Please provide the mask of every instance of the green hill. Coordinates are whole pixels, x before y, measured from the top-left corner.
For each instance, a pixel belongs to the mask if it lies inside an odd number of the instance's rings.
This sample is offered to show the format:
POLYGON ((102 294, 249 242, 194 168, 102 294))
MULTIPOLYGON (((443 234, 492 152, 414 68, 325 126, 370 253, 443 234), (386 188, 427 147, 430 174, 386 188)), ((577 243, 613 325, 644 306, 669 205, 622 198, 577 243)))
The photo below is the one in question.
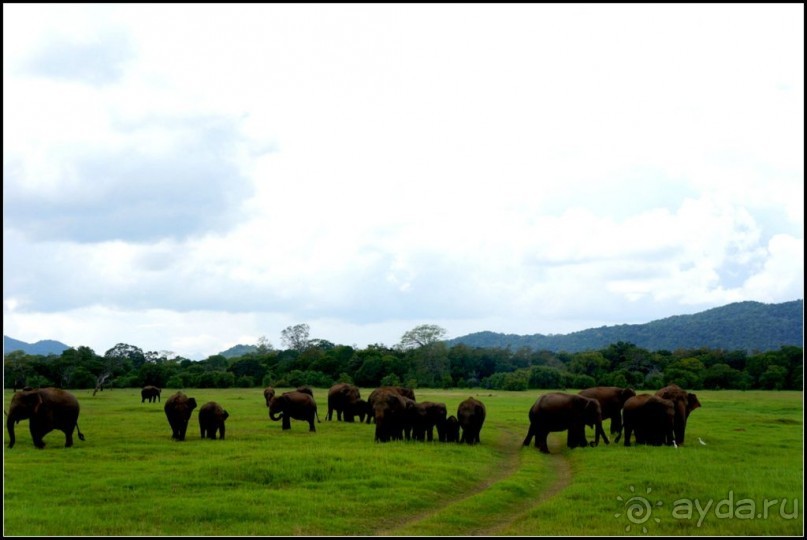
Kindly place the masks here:
POLYGON ((50 340, 42 340, 32 344, 17 340, 4 335, 3 348, 4 355, 14 351, 21 350, 27 354, 36 355, 59 355, 65 350, 71 347, 58 341, 50 340))
POLYGON ((534 350, 576 352, 601 349, 619 341, 628 342, 649 350, 669 350, 704 347, 753 352, 776 350, 783 346, 803 346, 804 327, 803 322, 803 299, 777 304, 767 304, 749 301, 735 303, 690 315, 673 316, 643 324, 607 326, 565 334, 544 335, 540 334, 526 335, 503 334, 490 331, 474 333, 452 339, 445 342, 450 346, 461 343, 473 347, 489 348, 494 347, 518 349, 524 347, 534 350))

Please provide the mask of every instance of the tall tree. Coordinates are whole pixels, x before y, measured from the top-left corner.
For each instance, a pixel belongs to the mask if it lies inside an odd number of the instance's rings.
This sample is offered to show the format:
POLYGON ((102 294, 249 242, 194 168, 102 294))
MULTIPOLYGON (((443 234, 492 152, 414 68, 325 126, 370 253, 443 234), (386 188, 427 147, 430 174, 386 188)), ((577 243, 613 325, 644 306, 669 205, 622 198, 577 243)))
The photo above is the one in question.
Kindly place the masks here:
POLYGON ((260 354, 265 354, 269 352, 275 350, 271 342, 265 336, 261 336, 257 342, 257 352, 260 354))
POLYGON ((286 349, 291 349, 300 352, 306 350, 309 346, 310 341, 309 338, 310 328, 308 324, 304 323, 285 328, 281 333, 281 341, 286 349))
POLYGON ((431 345, 442 340, 447 333, 445 329, 437 325, 429 324, 422 324, 404 333, 399 344, 402 349, 412 349, 424 347, 431 345))

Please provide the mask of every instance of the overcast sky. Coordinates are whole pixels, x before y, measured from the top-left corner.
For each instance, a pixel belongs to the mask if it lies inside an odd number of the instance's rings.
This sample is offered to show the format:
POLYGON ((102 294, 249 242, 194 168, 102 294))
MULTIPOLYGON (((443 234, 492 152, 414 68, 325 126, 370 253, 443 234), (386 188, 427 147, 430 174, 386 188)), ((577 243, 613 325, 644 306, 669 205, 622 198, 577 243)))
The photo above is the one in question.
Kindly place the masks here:
POLYGON ((517 334, 561 334, 605 325, 636 324, 747 300, 776 304, 804 297, 804 4, 490 5, 471 4, 287 5, 69 5, 3 4, 3 334, 28 342, 51 338, 103 354, 119 342, 198 359, 265 337, 278 349, 283 328, 307 322, 311 337, 348 345, 397 344, 403 333, 421 324, 440 324, 451 338, 485 330, 517 334))

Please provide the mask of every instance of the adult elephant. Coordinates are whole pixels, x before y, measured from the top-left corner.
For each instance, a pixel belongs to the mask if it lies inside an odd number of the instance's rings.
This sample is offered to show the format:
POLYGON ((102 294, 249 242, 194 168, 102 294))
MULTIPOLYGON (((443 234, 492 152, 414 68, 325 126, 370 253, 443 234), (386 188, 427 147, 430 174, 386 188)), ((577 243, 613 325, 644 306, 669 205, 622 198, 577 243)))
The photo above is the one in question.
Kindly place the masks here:
POLYGON ((445 442, 459 442, 459 431, 460 431, 458 419, 453 414, 446 419, 446 423, 444 431, 445 433, 445 442))
POLYGON ((428 401, 414 403, 411 414, 412 434, 412 438, 419 441, 433 441, 434 437, 434 430, 436 427, 439 441, 445 442, 445 431, 447 415, 447 408, 445 403, 441 403, 428 401))
POLYGON ((369 424, 375 420, 374 407, 375 401, 378 396, 383 393, 392 392, 409 399, 415 401, 415 394, 413 390, 405 387, 395 386, 381 386, 372 391, 367 400, 367 409, 368 413, 366 421, 369 424))
POLYGON ((9 450, 15 446, 15 424, 28 418, 30 431, 35 447, 41 449, 46 445, 42 438, 53 430, 59 430, 65 433, 65 447, 71 447, 73 443, 73 434, 74 428, 78 433, 79 440, 85 441, 85 437, 81 432, 77 423, 80 408, 77 398, 69 392, 58 388, 47 387, 14 392, 7 414, 7 428, 9 436, 9 450))
POLYGON ((147 401, 150 403, 155 402, 159 402, 161 399, 161 389, 155 386, 148 385, 141 388, 141 404, 147 401))
POLYGON ((636 444, 646 444, 658 446, 663 444, 670 445, 674 444, 674 432, 675 406, 673 401, 649 394, 642 394, 629 398, 626 402, 623 409, 625 440, 623 445, 630 446, 631 435, 635 435, 636 444))
POLYGON ((598 445, 600 437, 609 445, 609 441, 602 428, 602 418, 600 405, 597 400, 579 395, 560 392, 552 392, 542 396, 534 403, 529 412, 530 427, 522 446, 528 446, 535 436, 535 447, 544 453, 550 453, 547 444, 547 437, 549 432, 567 431, 567 444, 568 448, 583 447, 588 445, 585 434, 585 425, 595 427, 595 441, 591 443, 592 447, 598 445))
POLYGON ((475 444, 480 442, 480 433, 486 417, 486 409, 484 404, 471 396, 459 404, 457 412, 457 419, 462 432, 459 443, 475 444))
POLYGON ((201 438, 207 438, 215 440, 218 432, 219 439, 225 439, 225 420, 229 417, 229 413, 224 409, 216 401, 211 401, 206 403, 199 409, 198 418, 201 434, 201 438))
POLYGON ((373 391, 368 400, 372 407, 372 415, 376 425, 374 438, 375 442, 386 442, 394 440, 408 439, 411 432, 411 422, 415 401, 400 394, 395 387, 382 387, 373 391))
POLYGON ((170 396, 167 400, 164 409, 167 419, 172 430, 172 439, 179 441, 184 441, 186 436, 187 426, 193 411, 197 406, 196 398, 190 397, 178 390, 174 395, 170 396))
MULTIPOLYGON (((265 402, 266 407, 269 408, 272 400, 276 394, 276 390, 271 386, 267 386, 263 391, 265 402)), ((301 392, 306 393, 313 397, 313 392, 311 388, 307 386, 299 386, 296 390, 301 392)))
POLYGON ((279 396, 275 396, 271 401, 269 408, 269 416, 272 421, 280 421, 282 418, 282 429, 285 430, 291 429, 290 419, 308 421, 311 433, 316 431, 314 419, 320 422, 317 412, 317 405, 312 395, 306 392, 296 390, 287 392, 279 396))
POLYGON ((692 411, 700 407, 701 404, 695 394, 687 392, 675 384, 670 384, 655 393, 659 397, 673 401, 675 409, 674 432, 676 443, 683 446, 685 438, 685 433, 688 417, 692 411))
POLYGON ((330 387, 328 394, 328 411, 326 417, 327 420, 332 420, 333 414, 336 411, 337 420, 342 421, 344 415, 344 422, 354 422, 355 416, 360 416, 360 421, 364 421, 366 409, 366 404, 361 399, 360 391, 358 387, 352 384, 346 383, 337 383, 330 387))
POLYGON ((599 386, 585 389, 580 391, 579 395, 586 397, 595 399, 599 402, 601 409, 602 420, 610 419, 610 434, 617 434, 613 442, 618 442, 622 435, 622 409, 626 401, 637 394, 632 388, 625 388, 613 386, 599 386))

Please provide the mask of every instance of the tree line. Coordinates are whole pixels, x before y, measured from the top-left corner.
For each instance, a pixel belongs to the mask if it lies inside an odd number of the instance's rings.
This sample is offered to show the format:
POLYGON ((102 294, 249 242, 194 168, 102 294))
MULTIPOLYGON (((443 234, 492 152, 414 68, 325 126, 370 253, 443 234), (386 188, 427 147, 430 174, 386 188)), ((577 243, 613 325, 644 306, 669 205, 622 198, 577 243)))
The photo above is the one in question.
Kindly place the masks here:
POLYGON ((347 382, 363 387, 399 385, 415 388, 478 388, 509 390, 583 388, 599 385, 629 387, 639 390, 655 390, 673 382, 686 389, 748 389, 803 390, 803 348, 783 345, 779 350, 754 353, 741 350, 732 351, 707 347, 651 351, 621 340, 599 349, 572 353, 505 347, 472 347, 464 344, 448 345, 443 338, 445 330, 435 325, 421 325, 405 333, 399 344, 391 347, 381 344, 359 348, 308 337, 308 325, 302 324, 286 328, 280 336, 284 347, 276 349, 263 337, 243 354, 229 358, 219 354, 197 361, 162 352, 146 352, 134 345, 119 343, 101 355, 86 346, 67 349, 60 355, 31 355, 17 350, 4 356, 4 387, 11 388, 50 386, 79 389, 134 388, 152 385, 162 388, 296 387, 306 385, 325 389, 338 382, 347 382))

